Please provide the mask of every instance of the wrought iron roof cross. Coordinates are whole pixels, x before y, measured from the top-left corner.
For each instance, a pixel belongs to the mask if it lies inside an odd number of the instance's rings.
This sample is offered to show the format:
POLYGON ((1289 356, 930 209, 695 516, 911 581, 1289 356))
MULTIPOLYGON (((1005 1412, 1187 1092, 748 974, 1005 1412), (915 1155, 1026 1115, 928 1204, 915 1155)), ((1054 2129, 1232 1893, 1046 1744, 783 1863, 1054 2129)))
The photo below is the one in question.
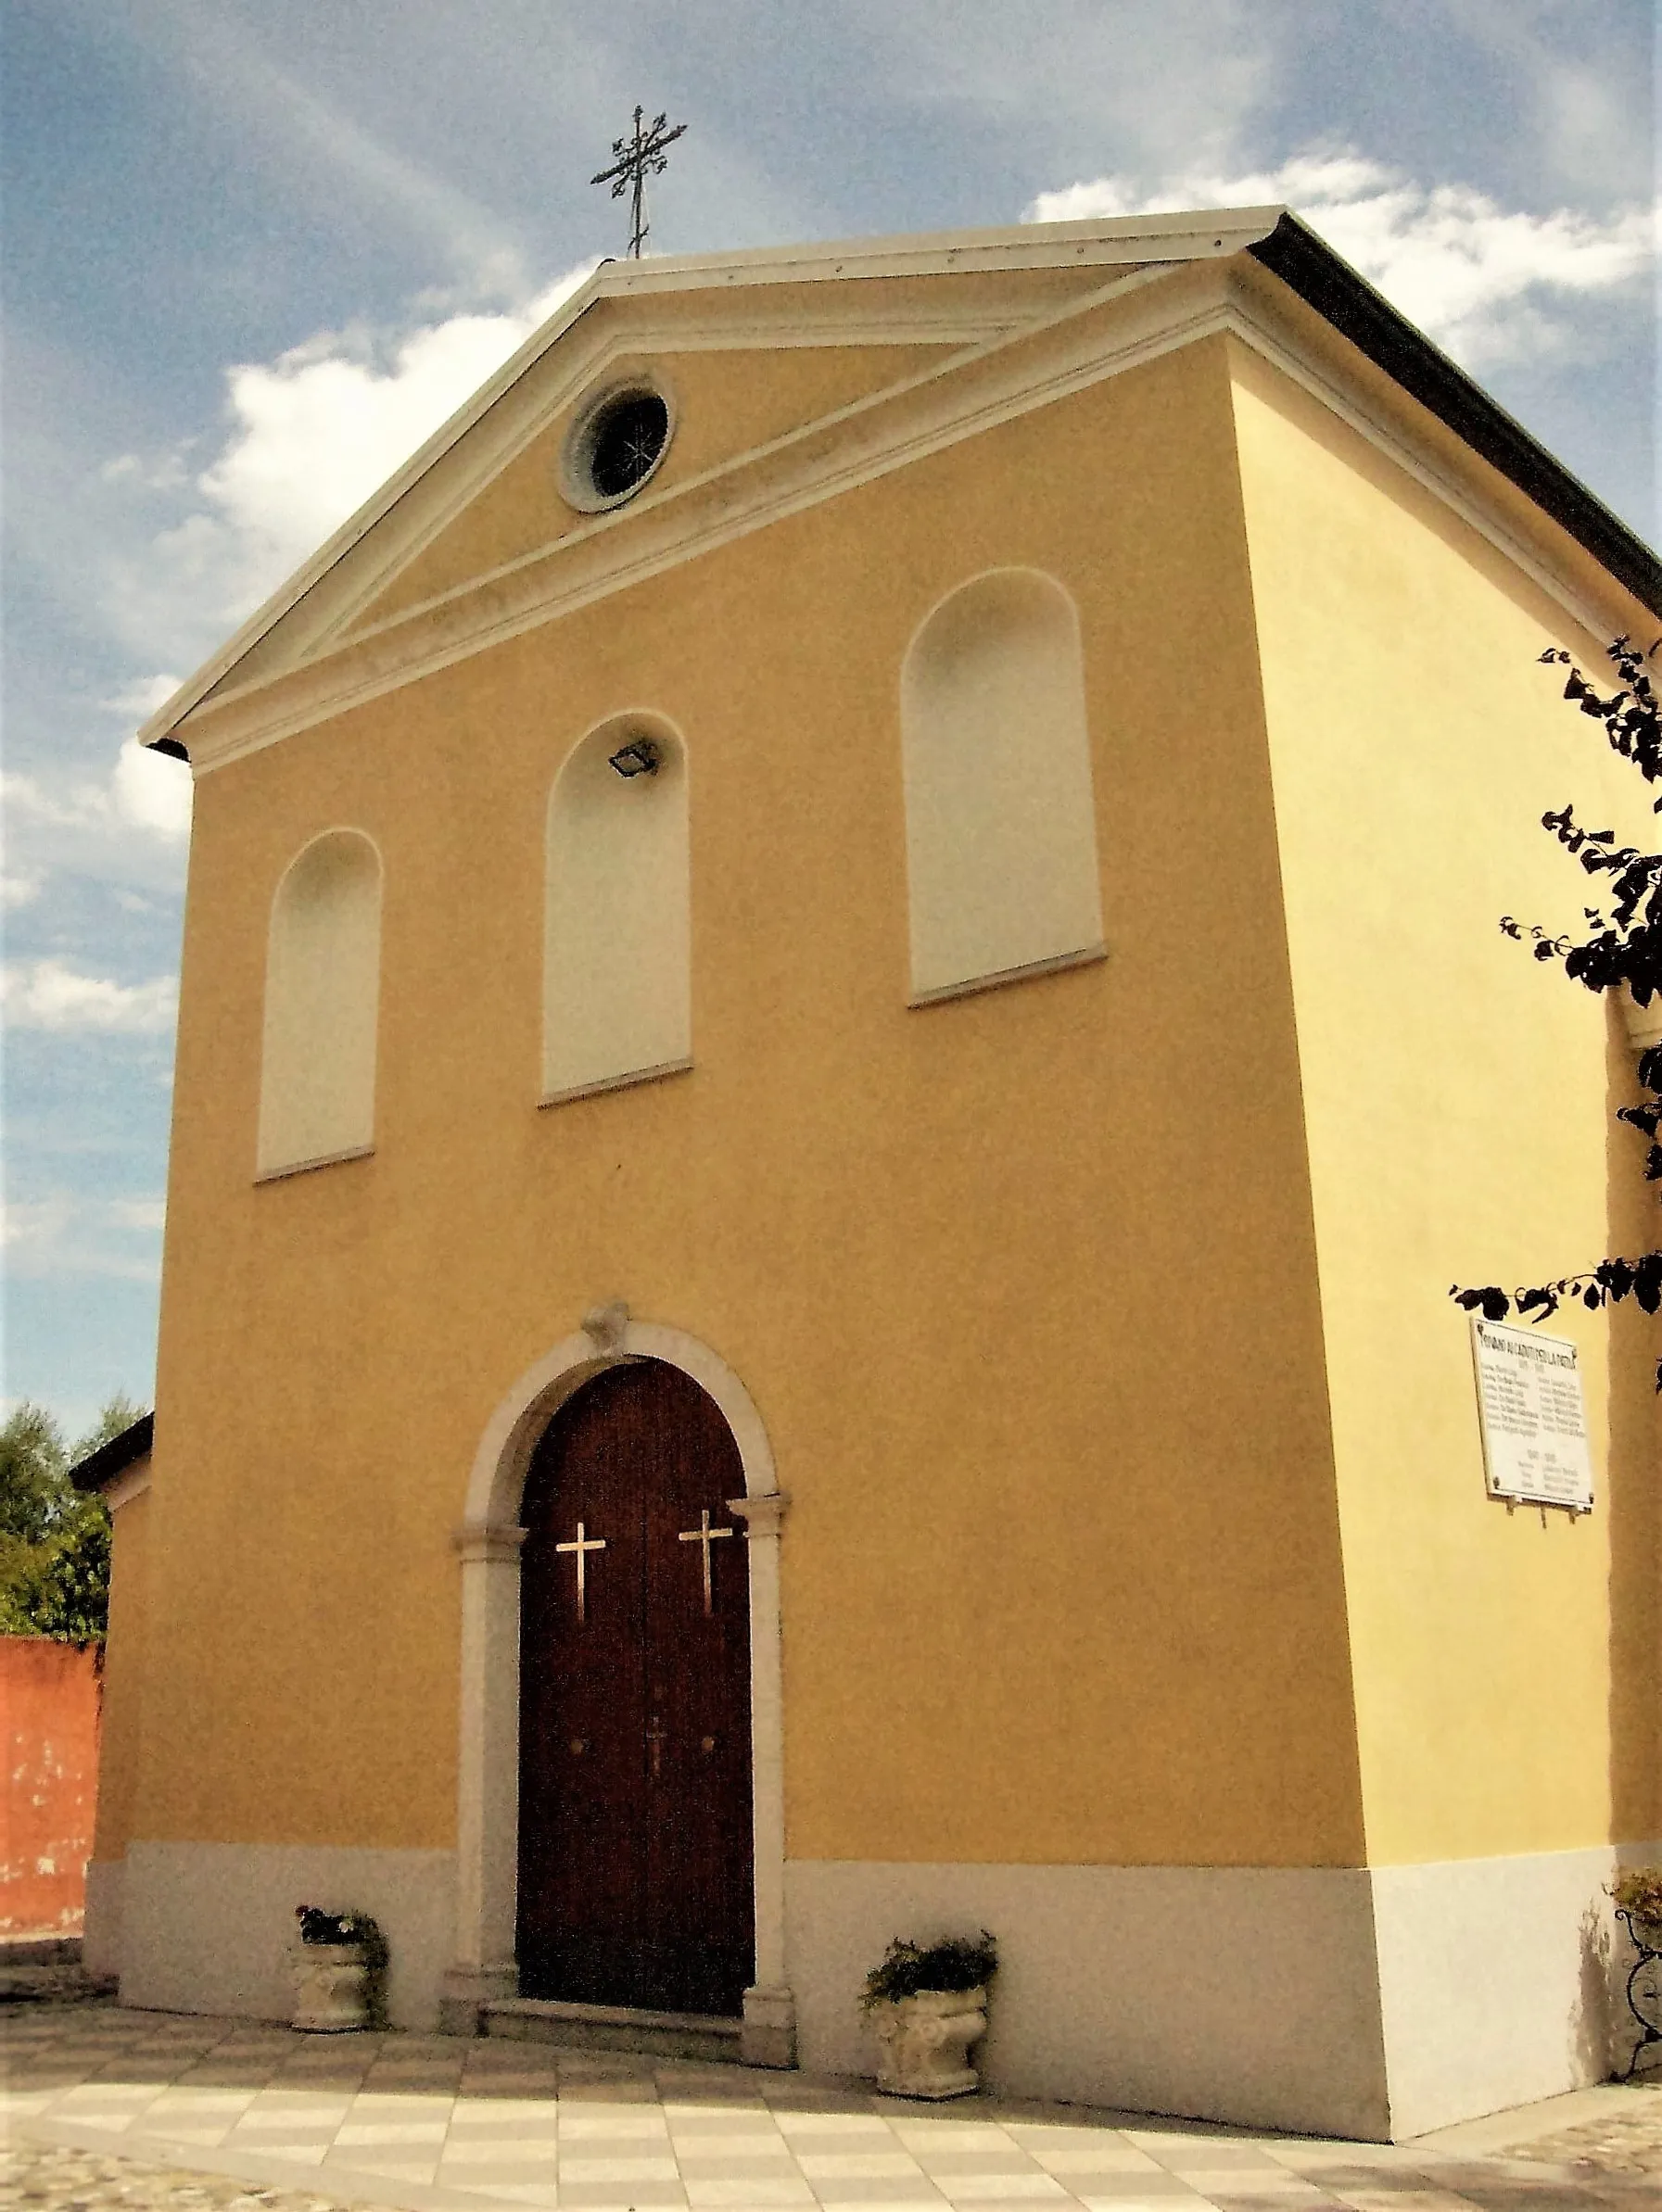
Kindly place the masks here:
POLYGON ((591 177, 590 183, 612 183, 612 197, 621 198, 628 190, 631 198, 631 234, 628 251, 630 258, 641 258, 649 229, 646 214, 645 180, 648 174, 662 173, 667 166, 665 149, 687 130, 684 123, 667 129, 666 112, 660 112, 643 133, 641 107, 635 107, 632 136, 613 141, 615 164, 591 177))

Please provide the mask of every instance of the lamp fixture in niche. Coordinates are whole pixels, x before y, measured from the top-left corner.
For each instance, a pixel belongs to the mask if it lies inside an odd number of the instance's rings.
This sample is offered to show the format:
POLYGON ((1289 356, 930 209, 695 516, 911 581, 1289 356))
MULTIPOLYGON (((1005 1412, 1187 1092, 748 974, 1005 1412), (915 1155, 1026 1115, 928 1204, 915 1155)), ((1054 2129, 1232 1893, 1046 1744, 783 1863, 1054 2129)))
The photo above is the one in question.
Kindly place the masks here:
POLYGON ((652 739, 642 736, 631 739, 608 757, 609 764, 619 776, 627 779, 642 774, 651 775, 656 774, 661 765, 661 753, 658 746, 652 739))

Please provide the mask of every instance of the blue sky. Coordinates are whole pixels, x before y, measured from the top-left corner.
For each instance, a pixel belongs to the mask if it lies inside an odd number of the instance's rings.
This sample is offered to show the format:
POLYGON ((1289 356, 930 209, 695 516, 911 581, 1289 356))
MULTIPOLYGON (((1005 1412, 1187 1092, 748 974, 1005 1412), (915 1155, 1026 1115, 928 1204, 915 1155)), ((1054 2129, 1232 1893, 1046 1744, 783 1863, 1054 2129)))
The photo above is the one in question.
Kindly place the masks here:
POLYGON ((622 250, 621 209, 588 183, 638 100, 690 126, 653 201, 653 247, 680 251, 1182 206, 1290 200, 1627 519, 1656 541, 1656 26, 1645 0, 838 0, 615 5, 542 0, 8 0, 4 51, 5 514, 6 1395, 46 1402, 73 1431, 117 1388, 149 1402, 165 1177, 173 994, 188 828, 189 773, 131 748, 133 727, 521 339, 597 254, 622 250))

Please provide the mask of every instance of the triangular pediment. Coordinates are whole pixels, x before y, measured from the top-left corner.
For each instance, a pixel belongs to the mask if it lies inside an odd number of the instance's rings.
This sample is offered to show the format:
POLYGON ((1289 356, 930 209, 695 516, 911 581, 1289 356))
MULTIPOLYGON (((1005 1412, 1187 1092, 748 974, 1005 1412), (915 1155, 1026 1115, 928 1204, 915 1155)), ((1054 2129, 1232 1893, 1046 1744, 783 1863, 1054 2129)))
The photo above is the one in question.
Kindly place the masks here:
POLYGON ((683 489, 953 360, 1012 337, 1141 270, 1231 253, 1272 228, 1279 209, 1054 225, 605 265, 144 727, 142 740, 185 749, 193 718, 247 691, 261 689, 499 571, 650 514, 683 489), (557 492, 559 448, 573 411, 605 373, 649 362, 673 383, 678 409, 673 446, 649 488, 626 510, 598 518, 569 509, 557 492))
MULTIPOLYGON (((382 510, 235 660, 204 698, 298 667, 368 629, 595 528, 596 518, 568 506, 559 494, 560 450, 573 416, 595 389, 631 371, 646 371, 674 391, 677 421, 672 448, 634 511, 648 511, 680 488, 959 353, 1006 336, 1099 289, 1106 272, 1095 260, 1088 266, 780 284, 679 291, 653 288, 653 264, 625 271, 628 292, 600 294, 575 314, 565 309, 530 342, 470 421, 455 418, 394 498, 381 493, 382 510)), ((1134 263, 1113 265, 1110 276, 1134 273, 1134 263)))
POLYGON ((144 727, 140 738, 209 765, 283 736, 719 544, 1090 380, 1227 327, 1332 395, 1350 380, 1370 427, 1407 407, 1405 451, 1453 471, 1480 501, 1524 499, 1648 606, 1662 606, 1656 557, 1297 220, 1271 207, 603 265, 531 339, 144 727), (645 375, 672 398, 673 430, 661 464, 625 503, 596 512, 568 499, 561 456, 568 427, 610 380, 645 375))

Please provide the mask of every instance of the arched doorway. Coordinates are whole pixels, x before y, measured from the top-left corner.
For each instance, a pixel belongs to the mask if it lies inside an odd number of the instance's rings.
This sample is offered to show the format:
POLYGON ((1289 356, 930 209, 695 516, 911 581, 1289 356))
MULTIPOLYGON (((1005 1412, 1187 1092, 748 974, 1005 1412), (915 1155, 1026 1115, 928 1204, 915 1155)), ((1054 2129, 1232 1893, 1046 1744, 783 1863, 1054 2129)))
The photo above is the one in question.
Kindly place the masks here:
POLYGON ((597 1373, 562 1404, 533 1451, 523 1499, 517 1958, 523 1996, 736 2016, 755 1978, 749 1563, 744 1522, 729 1508, 746 1487, 739 1448, 717 1406, 687 1373, 657 1359, 633 1359, 597 1373))

